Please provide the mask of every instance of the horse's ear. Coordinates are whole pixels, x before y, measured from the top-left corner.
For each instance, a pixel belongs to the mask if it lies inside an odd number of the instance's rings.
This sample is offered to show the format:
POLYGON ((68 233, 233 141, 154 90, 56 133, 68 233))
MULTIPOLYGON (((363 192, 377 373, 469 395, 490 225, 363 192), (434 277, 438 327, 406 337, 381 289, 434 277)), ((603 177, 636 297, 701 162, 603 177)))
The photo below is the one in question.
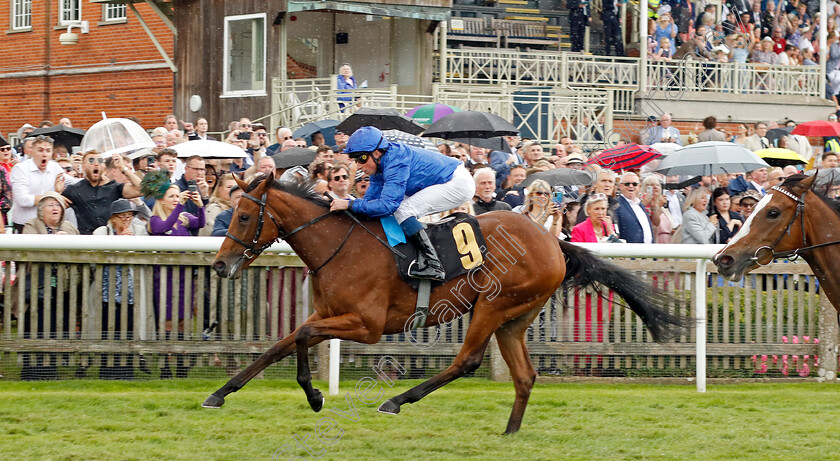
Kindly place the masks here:
POLYGON ((248 187, 250 186, 244 180, 239 177, 239 175, 234 174, 233 177, 236 183, 240 189, 244 192, 249 192, 248 187))
POLYGON ((273 175, 266 175, 265 179, 259 183, 259 185, 255 188, 255 192, 257 195, 261 195, 269 189, 271 185, 274 180, 273 175))
POLYGON ((817 177, 817 173, 807 177, 791 187, 792 192, 797 195, 801 196, 807 191, 811 189, 817 177))

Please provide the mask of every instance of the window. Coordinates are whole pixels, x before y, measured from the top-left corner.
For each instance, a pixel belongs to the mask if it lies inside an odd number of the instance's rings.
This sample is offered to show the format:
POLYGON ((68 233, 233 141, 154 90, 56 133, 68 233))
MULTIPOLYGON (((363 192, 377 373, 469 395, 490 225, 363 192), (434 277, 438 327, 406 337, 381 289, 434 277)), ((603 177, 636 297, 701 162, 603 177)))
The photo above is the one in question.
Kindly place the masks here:
POLYGON ((81 22, 81 0, 59 0, 60 5, 59 16, 59 25, 65 26, 71 24, 81 22))
POLYGON ((11 19, 11 30, 24 30, 31 29, 31 0, 12 0, 11 19))
POLYGON ((265 95, 265 59, 266 37, 265 30, 266 14, 256 14, 225 17, 224 74, 224 95, 231 96, 260 96, 265 95))
POLYGON ((127 19, 126 14, 126 5, 105 4, 103 7, 103 22, 124 21, 127 19))

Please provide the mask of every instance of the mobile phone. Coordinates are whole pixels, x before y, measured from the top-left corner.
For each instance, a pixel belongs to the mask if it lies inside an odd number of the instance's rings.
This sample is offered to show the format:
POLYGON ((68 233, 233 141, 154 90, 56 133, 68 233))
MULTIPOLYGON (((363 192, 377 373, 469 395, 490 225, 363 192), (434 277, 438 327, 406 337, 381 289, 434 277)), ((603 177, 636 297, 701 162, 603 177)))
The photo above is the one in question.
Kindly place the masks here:
POLYGON ((555 188, 553 196, 553 200, 559 205, 561 205, 564 197, 563 189, 555 188))
POLYGON ((151 167, 154 166, 155 162, 155 157, 151 156, 147 157, 147 167, 151 167))
POLYGON ((653 187, 651 186, 646 186, 645 190, 645 194, 648 196, 651 196, 653 193, 653 187))
POLYGON ((190 191, 191 192, 198 192, 197 185, 196 181, 192 180, 188 180, 187 183, 188 188, 190 191))
POLYGON ((237 137, 237 139, 244 140, 250 140, 251 138, 252 133, 250 132, 244 131, 246 132, 240 132, 237 137))

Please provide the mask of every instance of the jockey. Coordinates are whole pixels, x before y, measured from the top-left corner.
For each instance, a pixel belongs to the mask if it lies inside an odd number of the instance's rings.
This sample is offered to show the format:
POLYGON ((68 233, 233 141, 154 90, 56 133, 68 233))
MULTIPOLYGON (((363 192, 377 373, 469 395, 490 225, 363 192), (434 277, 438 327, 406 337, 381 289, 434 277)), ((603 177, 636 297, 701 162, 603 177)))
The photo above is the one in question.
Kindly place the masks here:
POLYGON ((356 200, 333 200, 331 210, 349 209, 353 212, 373 218, 387 217, 393 214, 410 240, 419 251, 419 257, 410 265, 409 276, 440 281, 445 279, 444 269, 419 217, 455 208, 472 199, 475 193, 475 182, 462 162, 439 153, 395 142, 390 142, 378 128, 367 126, 355 131, 349 139, 344 150, 370 178, 370 185, 364 197, 356 200))

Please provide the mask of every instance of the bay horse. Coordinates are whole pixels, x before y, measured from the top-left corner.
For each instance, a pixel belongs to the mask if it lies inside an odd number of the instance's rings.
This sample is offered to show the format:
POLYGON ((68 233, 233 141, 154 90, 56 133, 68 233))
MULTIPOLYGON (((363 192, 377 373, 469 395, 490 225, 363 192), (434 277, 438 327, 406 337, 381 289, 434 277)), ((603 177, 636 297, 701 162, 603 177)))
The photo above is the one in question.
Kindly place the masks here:
POLYGON ((840 268, 836 245, 840 243, 837 237, 840 232, 840 216, 835 205, 825 195, 814 191, 817 178, 816 173, 812 176, 798 175, 789 176, 781 185, 773 186, 756 205, 754 210, 741 229, 713 259, 720 275, 735 281, 739 280, 747 273, 778 258, 794 258, 801 256, 810 266, 827 298, 836 309, 840 312, 840 279, 837 275, 840 268))
MULTIPOLYGON (((203 407, 220 408, 228 394, 237 391, 262 370, 292 353, 297 353, 297 378, 313 411, 321 410, 325 398, 311 383, 308 348, 332 337, 372 345, 384 335, 403 332, 415 311, 417 292, 400 278, 393 255, 384 242, 385 234, 378 220, 358 219, 348 212, 329 212, 327 200, 297 184, 281 184, 270 178, 254 180, 250 186, 237 177, 237 183, 245 192, 235 210, 225 239, 213 262, 213 269, 222 277, 236 278, 264 250, 279 238, 287 242, 310 270, 314 313, 288 336, 278 342, 204 401, 203 407)), ((587 250, 559 240, 522 214, 505 211, 482 214, 477 219, 488 246, 484 265, 431 290, 430 311, 424 327, 447 323, 456 309, 460 315, 472 310, 473 314, 462 347, 451 365, 441 373, 380 405, 381 413, 398 414, 402 404, 413 402, 480 366, 491 335, 495 334, 502 355, 509 368, 515 388, 515 400, 505 433, 518 432, 536 376, 524 341, 526 330, 559 286, 578 287, 599 282, 621 295, 635 314, 639 315, 655 340, 662 341, 688 324, 684 318, 668 312, 666 305, 673 301, 665 293, 656 291, 631 272, 600 259, 587 250), (434 310, 444 304, 447 308, 434 310)))

